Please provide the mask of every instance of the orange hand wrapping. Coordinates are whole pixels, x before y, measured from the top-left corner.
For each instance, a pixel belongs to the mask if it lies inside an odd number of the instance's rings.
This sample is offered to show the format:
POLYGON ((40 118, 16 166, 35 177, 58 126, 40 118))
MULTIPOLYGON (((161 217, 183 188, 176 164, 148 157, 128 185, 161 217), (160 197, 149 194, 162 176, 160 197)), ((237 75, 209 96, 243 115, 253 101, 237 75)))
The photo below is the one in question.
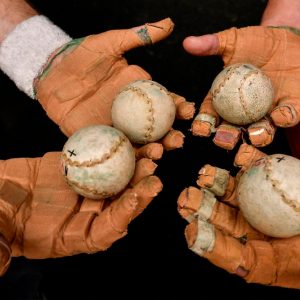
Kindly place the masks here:
POLYGON ((162 189, 161 181, 156 176, 152 176, 156 166, 150 159, 144 158, 137 161, 136 173, 131 183, 127 189, 113 199, 105 199, 97 201, 81 197, 71 190, 60 173, 60 152, 48 153, 41 158, 20 158, 0 161, 0 275, 4 274, 9 265, 11 256, 24 256, 28 258, 46 258, 67 256, 79 253, 91 253, 107 249, 116 241, 126 235, 128 224, 145 209, 150 202, 162 189))
MULTIPOLYGON (((296 125, 300 119, 300 89, 298 83, 300 79, 300 64, 298 63, 300 58, 300 38, 299 31, 293 29, 257 26, 238 29, 232 28, 215 34, 218 40, 218 45, 215 50, 214 54, 222 56, 225 66, 231 65, 237 63, 250 63, 260 68, 271 80, 275 89, 275 94, 273 106, 270 110, 267 117, 258 122, 254 123, 247 128, 248 135, 251 142, 254 146, 261 147, 270 144, 272 141, 277 127, 291 127, 296 125)), ((217 131, 214 141, 217 145, 227 149, 232 149, 236 144, 240 136, 240 128, 231 124, 225 124, 218 127, 219 118, 212 104, 212 96, 209 92, 200 108, 200 110, 193 123, 192 128, 194 135, 208 136, 213 132, 217 131)))
MULTIPOLYGON (((150 75, 137 65, 128 65, 126 59, 122 56, 125 52, 137 47, 154 43, 167 37, 173 31, 174 23, 168 18, 161 21, 129 29, 108 31, 97 35, 92 35, 82 39, 74 40, 56 51, 52 56, 42 73, 35 83, 36 96, 51 119, 60 126, 61 130, 68 136, 80 128, 94 124, 100 124, 111 125, 111 108, 113 100, 122 87, 133 81, 143 79, 151 79, 150 75)), ((183 119, 191 119, 194 114, 194 104, 186 101, 183 97, 170 93, 177 107, 177 117, 183 119)), ((167 138, 166 149, 178 148, 182 146, 184 137, 181 132, 172 130, 172 134, 167 138)))
POLYGON ((235 194, 235 187, 239 177, 251 164, 266 155, 253 147, 246 144, 242 144, 235 158, 235 164, 242 169, 235 178, 230 176, 228 171, 207 165, 200 170, 197 183, 201 188, 190 187, 183 190, 178 199, 178 211, 190 224, 186 227, 185 236, 189 247, 192 251, 231 273, 241 276, 248 282, 253 282, 262 284, 294 288, 300 288, 300 236, 281 239, 268 237, 254 229, 244 218, 237 206, 235 194))

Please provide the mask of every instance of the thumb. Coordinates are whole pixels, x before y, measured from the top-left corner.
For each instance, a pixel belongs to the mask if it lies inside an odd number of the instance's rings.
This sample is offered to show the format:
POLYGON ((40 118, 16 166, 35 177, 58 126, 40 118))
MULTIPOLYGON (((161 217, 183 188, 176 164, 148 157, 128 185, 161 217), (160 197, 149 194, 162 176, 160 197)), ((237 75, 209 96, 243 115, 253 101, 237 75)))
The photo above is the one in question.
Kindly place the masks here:
POLYGON ((254 163, 267 155, 253 146, 246 143, 242 143, 244 144, 241 144, 239 149, 235 156, 234 161, 234 165, 238 167, 242 170, 246 170, 248 168, 254 163))
POLYGON ((129 29, 113 30, 106 32, 107 36, 106 37, 110 42, 115 52, 121 54, 125 52, 134 48, 146 45, 152 44, 164 39, 172 33, 174 26, 174 24, 170 18, 167 18, 160 21, 153 23, 147 23, 138 27, 134 27, 129 29))
POLYGON ((216 35, 212 34, 206 34, 208 35, 196 36, 190 36, 184 39, 183 44, 184 49, 189 53, 196 56, 205 56, 214 55, 218 54, 218 52, 220 45, 219 41, 216 35))

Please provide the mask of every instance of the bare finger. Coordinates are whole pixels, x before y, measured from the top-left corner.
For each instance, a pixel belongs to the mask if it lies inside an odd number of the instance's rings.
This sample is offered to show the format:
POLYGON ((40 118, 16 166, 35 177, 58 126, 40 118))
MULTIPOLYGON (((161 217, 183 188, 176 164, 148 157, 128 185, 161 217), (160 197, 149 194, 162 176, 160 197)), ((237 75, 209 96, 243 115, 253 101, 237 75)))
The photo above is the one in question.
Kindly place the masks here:
POLYGON ((208 35, 196 36, 190 36, 184 39, 183 44, 184 49, 189 53, 196 56, 201 56, 216 55, 218 52, 220 46, 219 41, 216 35, 212 34, 206 34, 208 35))

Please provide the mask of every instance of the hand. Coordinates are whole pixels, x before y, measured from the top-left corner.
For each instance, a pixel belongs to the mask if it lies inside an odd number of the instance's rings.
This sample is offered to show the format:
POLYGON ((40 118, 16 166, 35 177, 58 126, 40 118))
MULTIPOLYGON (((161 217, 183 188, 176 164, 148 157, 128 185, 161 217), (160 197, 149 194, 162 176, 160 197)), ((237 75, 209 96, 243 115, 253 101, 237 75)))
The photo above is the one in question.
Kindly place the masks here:
POLYGON ((288 28, 255 26, 238 29, 233 28, 214 34, 197 37, 189 37, 185 40, 183 45, 188 52, 192 54, 201 56, 210 55, 221 55, 226 66, 237 63, 250 63, 260 68, 271 80, 275 89, 274 103, 267 116, 259 121, 252 124, 247 128, 242 128, 226 122, 221 122, 219 117, 212 105, 212 96, 210 91, 202 103, 198 114, 192 124, 192 131, 194 135, 201 136, 210 136, 212 132, 216 132, 214 139, 215 144, 226 149, 233 149, 240 137, 243 131, 247 131, 250 140, 253 145, 257 147, 261 147, 271 143, 275 134, 276 126, 281 127, 290 127, 294 126, 299 122, 300 114, 300 89, 298 83, 300 79, 300 64, 297 64, 300 57, 300 38, 298 30, 288 28))
MULTIPOLYGON (((121 88, 133 81, 141 79, 151 79, 150 75, 137 65, 128 65, 126 59, 122 56, 125 52, 142 45, 149 45, 165 38, 172 32, 174 25, 170 19, 165 19, 156 23, 152 23, 130 29, 114 30, 72 41, 56 51, 49 60, 42 73, 35 83, 36 96, 51 119, 60 126, 61 130, 68 136, 83 127, 94 124, 100 124, 111 125, 111 108, 114 98, 121 88)), ((194 114, 194 104, 188 102, 182 97, 171 93, 177 108, 177 117, 181 119, 191 119, 194 114)), ((167 150, 181 147, 183 143, 183 133, 172 129, 161 142, 167 150)))
POLYGON ((158 177, 152 175, 156 166, 149 158, 142 158, 137 161, 135 173, 127 189, 112 199, 92 200, 79 196, 68 186, 60 172, 60 152, 46 153, 42 158, 19 158, 0 161, 0 270, 0 275, 4 274, 8 267, 12 256, 24 256, 28 258, 51 258, 68 256, 80 253, 92 253, 109 248, 113 243, 127 234, 127 225, 143 211, 152 200, 162 189, 162 184, 158 177))
POLYGON ((272 238, 259 232, 249 225, 237 207, 236 192, 235 188, 239 177, 251 164, 266 155, 248 144, 242 144, 235 158, 235 164, 242 168, 235 178, 229 175, 228 171, 207 165, 200 170, 197 183, 200 188, 190 187, 183 190, 178 199, 178 211, 190 224, 186 227, 185 236, 189 247, 192 251, 231 273, 239 275, 248 282, 293 288, 300 288, 300 249, 300 235, 289 238, 272 238))

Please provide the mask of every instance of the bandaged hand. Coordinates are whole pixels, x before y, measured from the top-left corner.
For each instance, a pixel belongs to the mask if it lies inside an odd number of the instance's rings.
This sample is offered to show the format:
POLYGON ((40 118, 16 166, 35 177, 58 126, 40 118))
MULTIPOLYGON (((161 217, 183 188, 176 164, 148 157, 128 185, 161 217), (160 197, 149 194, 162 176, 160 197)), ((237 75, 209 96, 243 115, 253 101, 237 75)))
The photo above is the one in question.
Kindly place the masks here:
POLYGON ((129 223, 143 211, 152 200, 162 189, 162 184, 158 177, 153 175, 156 166, 153 161, 145 157, 138 159, 136 165, 135 173, 131 181, 126 189, 112 198, 97 200, 88 199, 78 195, 69 187, 60 171, 60 152, 50 152, 39 158, 19 158, 0 161, 0 275, 3 275, 8 268, 12 257, 22 256, 33 259, 53 258, 73 255, 81 253, 93 253, 105 250, 110 247, 113 243, 126 235, 129 223))
POLYGON ((288 238, 275 238, 267 236, 256 230, 246 221, 238 207, 236 192, 237 183, 241 174, 255 162, 266 155, 250 145, 242 144, 235 158, 235 165, 241 168, 236 176, 232 177, 227 170, 222 169, 206 164, 199 172, 197 184, 200 188, 190 187, 183 190, 178 199, 178 210, 181 216, 189 222, 185 230, 185 235, 189 249, 198 255, 207 259, 215 265, 243 278, 248 282, 292 288, 300 288, 300 235, 288 238))
MULTIPOLYGON (((111 108, 113 100, 122 87, 133 81, 141 79, 151 79, 150 75, 137 65, 128 65, 123 55, 127 51, 139 46, 152 44, 167 37, 173 31, 173 23, 169 18, 159 22, 125 30, 113 30, 96 35, 89 36, 78 40, 73 40, 59 49, 52 56, 35 82, 36 97, 42 105, 51 119, 58 124, 63 132, 68 136, 78 129, 93 124, 102 124, 111 125, 111 108)), ((177 107, 177 117, 183 119, 191 119, 194 113, 194 105, 185 101, 183 97, 170 93, 177 107)), ((161 142, 167 150, 182 147, 184 137, 181 132, 171 129, 161 142)))
POLYGON ((194 55, 202 56, 211 55, 220 55, 224 62, 224 66, 228 66, 237 63, 250 63, 261 69, 271 80, 275 90, 275 92, 273 104, 265 118, 243 127, 223 121, 217 113, 212 104, 212 95, 210 90, 200 106, 199 112, 192 124, 192 131, 194 135, 207 137, 215 133, 213 141, 216 145, 229 150, 234 148, 242 135, 245 139, 247 135, 251 144, 257 147, 262 147, 271 143, 273 139, 277 127, 292 127, 298 124, 300 116, 300 89, 298 83, 300 79, 300 64, 298 63, 300 56, 300 40, 299 31, 292 28, 280 27, 273 27, 255 26, 238 29, 232 28, 215 34, 196 37, 189 37, 185 40, 183 45, 188 52, 194 55))
MULTIPOLYGON (((151 75, 137 65, 129 65, 123 55, 128 51, 134 48, 155 43, 167 37, 173 32, 174 23, 168 18, 155 23, 150 23, 129 29, 113 30, 77 39, 73 39, 44 16, 38 15, 32 17, 17 25, 13 31, 9 33, 0 45, 0 67, 16 84, 19 88, 31 97, 36 99, 41 103, 47 114, 61 129, 65 135, 69 136, 80 128, 96 124, 111 125, 111 106, 116 95, 126 85, 136 80, 151 79, 151 75)), ((169 92, 176 106, 176 116, 180 119, 191 119, 194 114, 194 103, 188 102, 184 98, 173 93, 169 92)), ((182 147, 184 140, 184 136, 180 131, 172 129, 158 142, 168 150, 182 147)))

